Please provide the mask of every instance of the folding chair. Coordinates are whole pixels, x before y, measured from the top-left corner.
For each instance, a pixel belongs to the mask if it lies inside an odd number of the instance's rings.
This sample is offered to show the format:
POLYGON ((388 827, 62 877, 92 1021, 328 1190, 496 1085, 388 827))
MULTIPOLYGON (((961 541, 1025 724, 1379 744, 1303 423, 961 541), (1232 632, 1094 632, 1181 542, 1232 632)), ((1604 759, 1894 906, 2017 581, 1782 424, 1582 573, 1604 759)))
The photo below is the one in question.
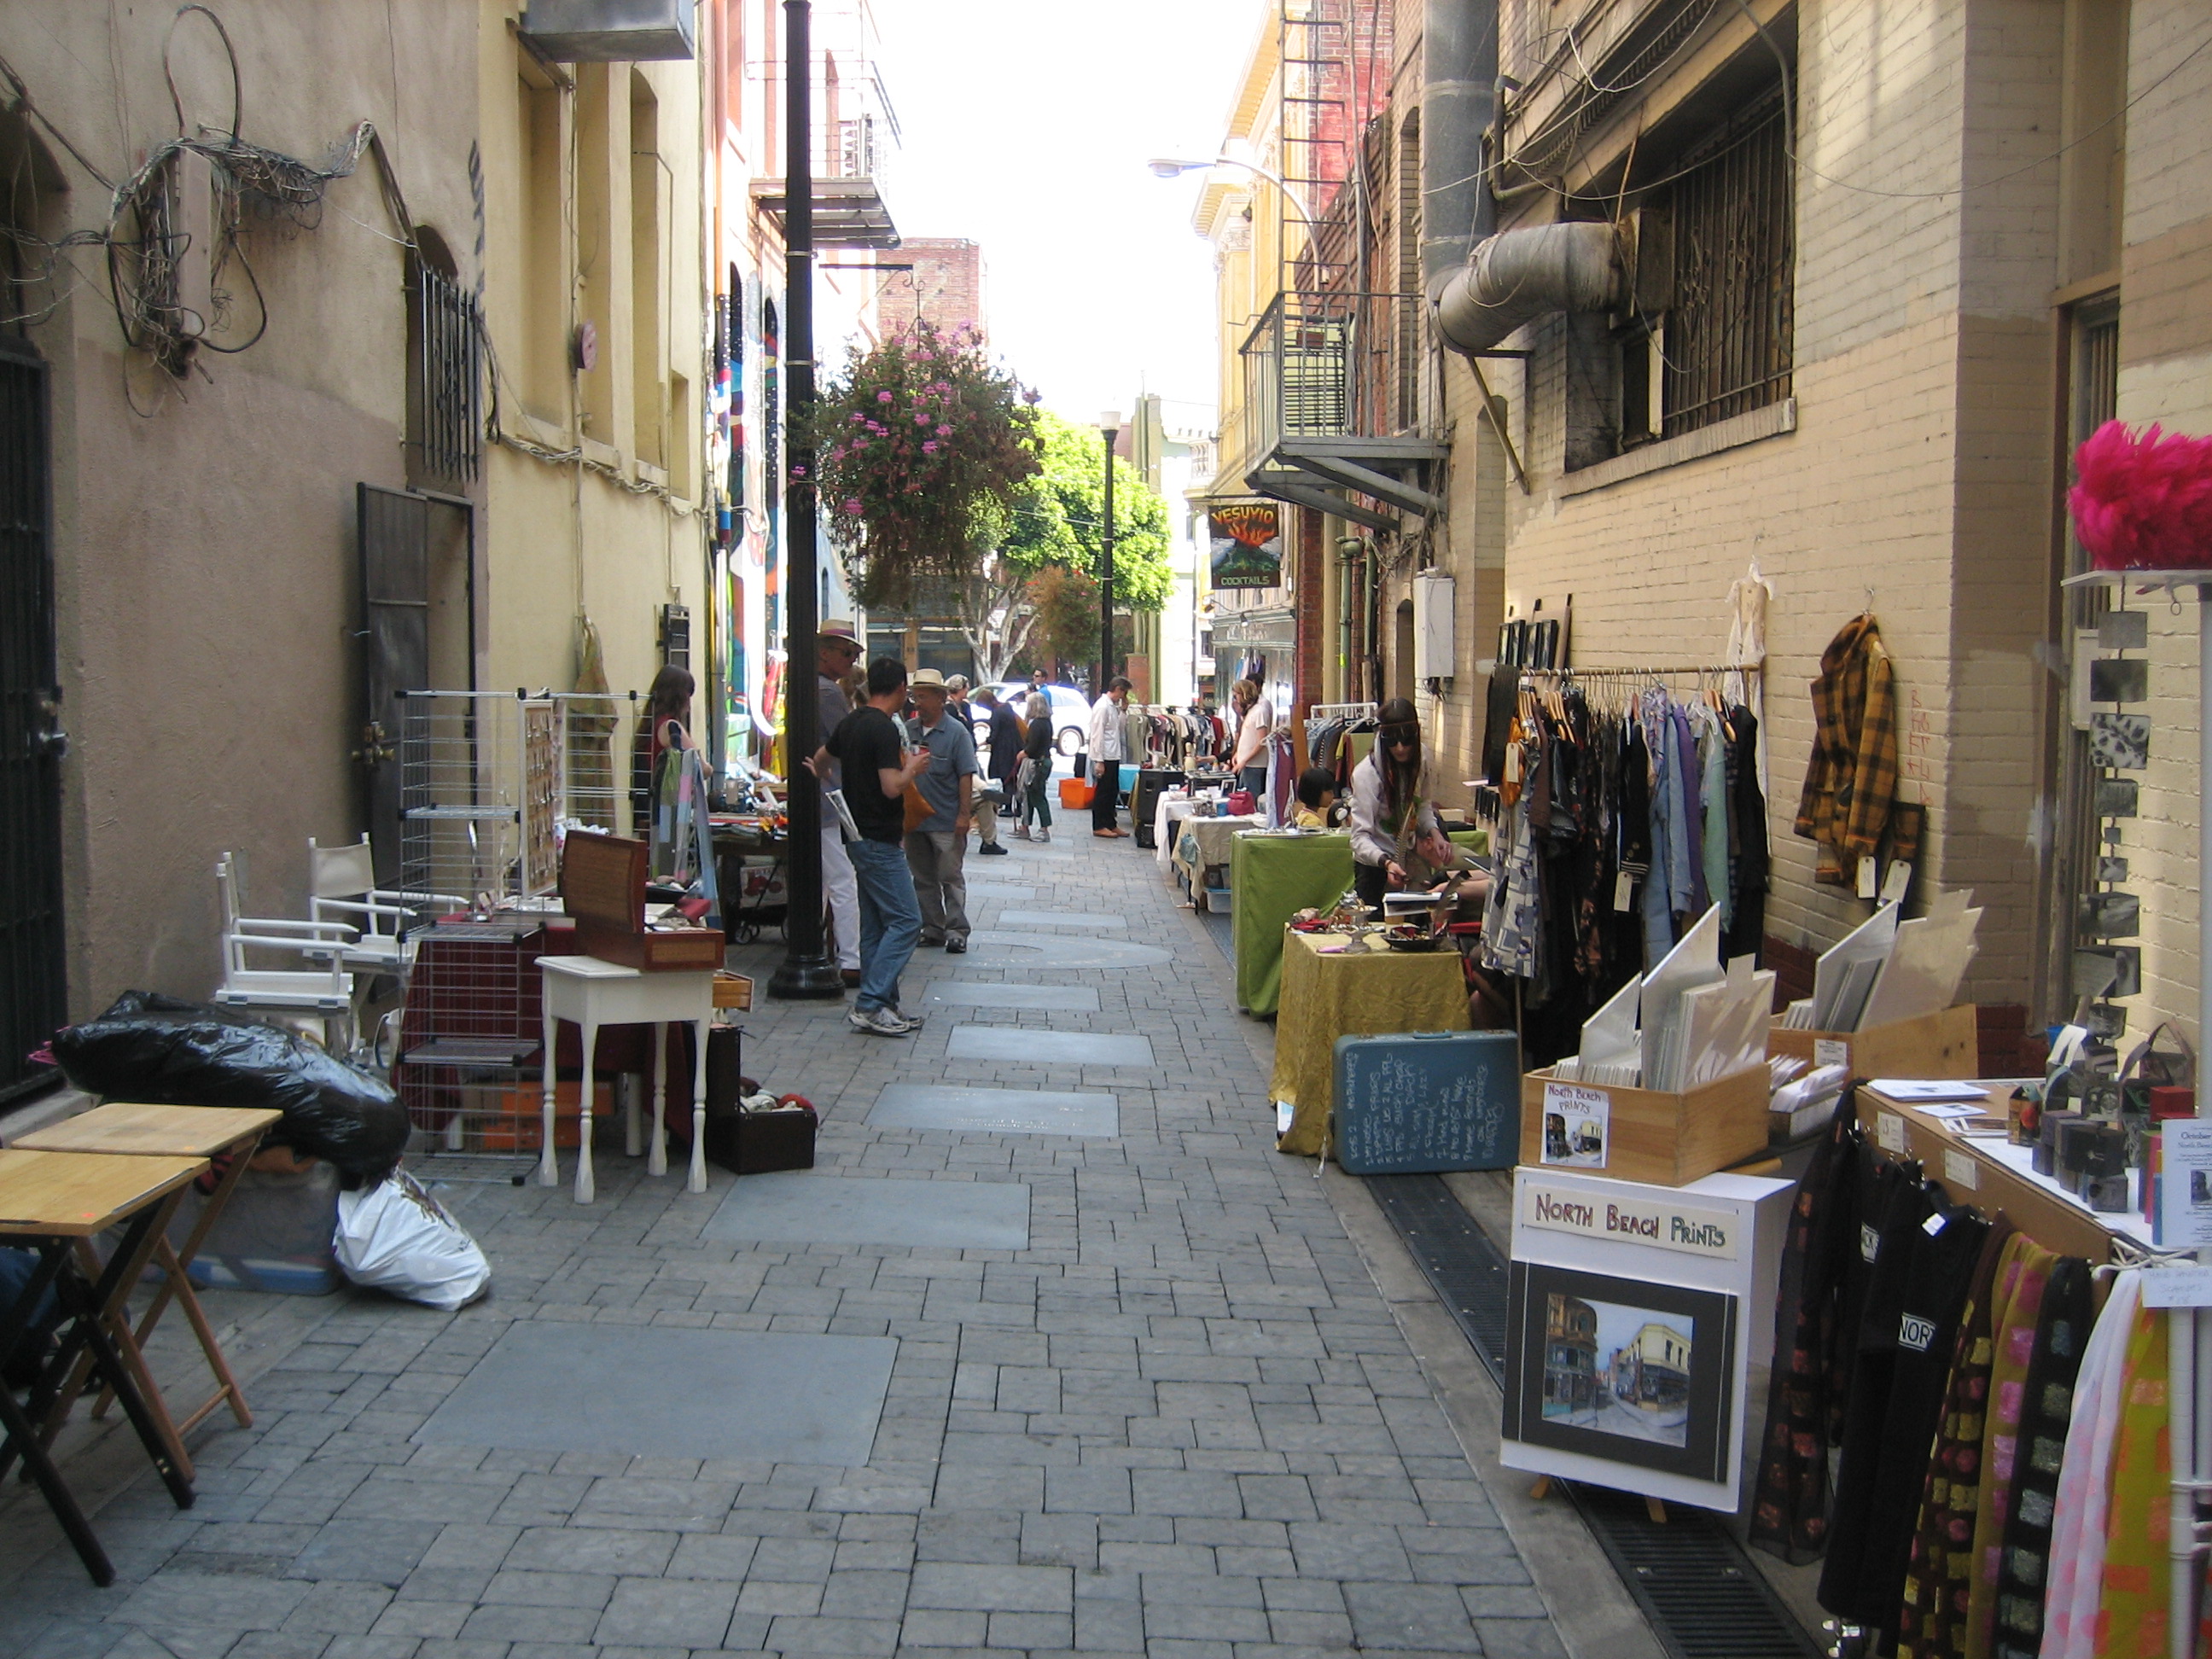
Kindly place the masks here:
POLYGON ((353 975, 346 970, 342 953, 353 944, 358 930, 345 924, 248 916, 242 914, 243 867, 235 854, 224 854, 215 870, 225 922, 222 939, 222 981, 210 999, 217 1004, 268 1012, 314 1015, 323 1022, 326 1046, 341 1055, 349 1052, 353 1012, 353 975), (259 969, 250 964, 247 953, 255 951, 288 951, 314 967, 294 969, 259 969), (346 1041, 343 1045, 331 1042, 332 1021, 337 1023, 346 1041))

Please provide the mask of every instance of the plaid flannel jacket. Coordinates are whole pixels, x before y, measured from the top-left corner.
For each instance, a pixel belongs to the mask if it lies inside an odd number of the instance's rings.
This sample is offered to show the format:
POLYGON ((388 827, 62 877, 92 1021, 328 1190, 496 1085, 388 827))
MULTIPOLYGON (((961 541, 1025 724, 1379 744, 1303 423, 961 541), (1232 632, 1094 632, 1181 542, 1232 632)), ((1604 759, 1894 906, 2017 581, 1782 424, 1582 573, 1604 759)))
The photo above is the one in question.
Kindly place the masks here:
POLYGON ((1815 744, 1794 828, 1796 834, 1834 848, 1847 870, 1858 859, 1874 856, 1898 788, 1899 744, 1893 671, 1872 615, 1863 615, 1845 626, 1823 652, 1820 677, 1810 685, 1816 726, 1815 744))

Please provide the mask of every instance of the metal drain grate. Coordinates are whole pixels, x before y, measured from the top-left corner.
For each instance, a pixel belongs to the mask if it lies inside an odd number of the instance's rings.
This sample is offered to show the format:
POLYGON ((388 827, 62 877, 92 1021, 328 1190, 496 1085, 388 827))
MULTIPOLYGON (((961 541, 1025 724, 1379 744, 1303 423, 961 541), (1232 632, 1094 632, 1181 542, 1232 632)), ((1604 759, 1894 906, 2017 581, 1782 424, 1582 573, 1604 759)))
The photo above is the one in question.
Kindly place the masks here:
MULTIPOLYGON (((1792 1615, 1729 1531, 1704 1511, 1677 1506, 1664 1523, 1651 1521, 1641 1498, 1560 1480, 1670 1659, 1820 1659, 1822 1650, 1792 1615)), ((1507 1323, 1506 1261, 1437 1176, 1366 1176, 1367 1185, 1494 1380, 1503 1384, 1507 1323)))
POLYGON ((1440 1177, 1431 1174, 1366 1176, 1369 1188, 1495 1382, 1503 1389, 1508 1302, 1506 1262, 1440 1177))

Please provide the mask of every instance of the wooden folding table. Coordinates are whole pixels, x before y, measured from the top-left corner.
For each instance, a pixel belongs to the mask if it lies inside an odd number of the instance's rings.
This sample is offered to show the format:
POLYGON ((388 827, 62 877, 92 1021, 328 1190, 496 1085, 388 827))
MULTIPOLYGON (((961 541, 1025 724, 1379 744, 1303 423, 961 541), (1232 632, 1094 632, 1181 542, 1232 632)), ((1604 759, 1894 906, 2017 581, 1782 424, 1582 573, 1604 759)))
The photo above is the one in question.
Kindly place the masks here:
POLYGON ((187 1183, 208 1166, 205 1158, 118 1156, 7 1149, 0 1152, 0 1236, 12 1236, 37 1249, 40 1259, 29 1281, 9 1305, 0 1306, 0 1364, 3 1365, 27 1333, 48 1290, 56 1293, 67 1332, 23 1405, 0 1387, 0 1477, 19 1455, 96 1583, 112 1583, 114 1569, 38 1434, 62 1385, 88 1348, 111 1385, 178 1508, 191 1508, 195 1494, 154 1413, 102 1316, 148 1260, 149 1239, 167 1226, 187 1183), (118 1224, 125 1226, 122 1240, 95 1280, 87 1277, 76 1248, 118 1224))
MULTIPOLYGON (((173 1297, 181 1304, 218 1384, 216 1391, 190 1412, 172 1418, 179 1440, 227 1401, 240 1426, 252 1426, 252 1414, 188 1277, 188 1269, 226 1207, 262 1137, 283 1115, 277 1109, 125 1103, 111 1103, 22 1137, 15 1145, 26 1149, 64 1152, 212 1158, 228 1154, 231 1159, 180 1249, 172 1246, 164 1231, 153 1238, 154 1258, 163 1269, 164 1281, 133 1334, 125 1326, 116 1333, 119 1348, 127 1341, 126 1358, 143 1347, 173 1297)), ((85 1367, 82 1363, 42 1431, 49 1445, 83 1385, 85 1367)), ((94 1416, 103 1415, 113 1395, 107 1389, 94 1403, 94 1416)), ((192 1474, 190 1460, 179 1443, 175 1450, 188 1479, 192 1474)), ((126 1299, 131 1285, 127 1280, 119 1293, 126 1299)))

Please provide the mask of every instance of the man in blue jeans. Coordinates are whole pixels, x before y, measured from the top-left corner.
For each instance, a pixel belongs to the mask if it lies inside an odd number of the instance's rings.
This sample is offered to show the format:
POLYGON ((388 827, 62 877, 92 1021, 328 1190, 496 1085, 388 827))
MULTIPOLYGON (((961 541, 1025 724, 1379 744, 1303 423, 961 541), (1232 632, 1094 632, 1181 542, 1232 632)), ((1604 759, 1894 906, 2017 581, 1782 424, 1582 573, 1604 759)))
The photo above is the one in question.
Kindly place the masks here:
POLYGON ((856 875, 860 900, 860 985, 848 1021, 857 1032, 884 1036, 906 1036, 922 1024, 899 1012, 899 976, 913 954, 921 930, 921 911, 904 846, 904 792, 932 759, 927 749, 908 753, 896 717, 906 702, 908 672, 897 659, 879 657, 868 666, 866 702, 843 719, 809 763, 819 775, 832 759, 841 763, 845 801, 861 838, 846 847, 856 875))

